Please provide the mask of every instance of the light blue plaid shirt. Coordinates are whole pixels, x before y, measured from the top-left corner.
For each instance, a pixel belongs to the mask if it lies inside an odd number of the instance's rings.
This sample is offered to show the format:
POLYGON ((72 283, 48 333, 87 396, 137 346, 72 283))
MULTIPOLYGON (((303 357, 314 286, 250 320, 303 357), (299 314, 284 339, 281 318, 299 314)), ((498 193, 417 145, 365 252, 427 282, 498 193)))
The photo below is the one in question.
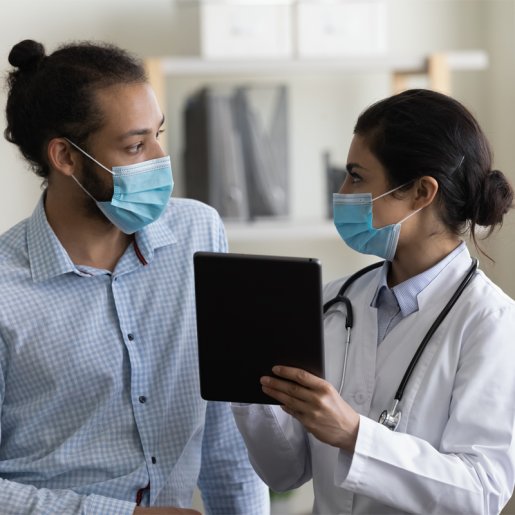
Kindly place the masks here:
POLYGON ((0 397, 1 415, 0 474, 0 514, 55 514, 132 515, 138 490, 145 488, 141 505, 189 506, 197 480, 208 513, 251 515, 268 513, 268 491, 252 470, 228 404, 202 401, 199 391, 192 254, 197 250, 226 251, 226 239, 222 224, 215 210, 194 201, 174 198, 164 216, 140 232, 119 261, 114 272, 74 265, 48 224, 41 200, 31 217, 0 236, 0 397))

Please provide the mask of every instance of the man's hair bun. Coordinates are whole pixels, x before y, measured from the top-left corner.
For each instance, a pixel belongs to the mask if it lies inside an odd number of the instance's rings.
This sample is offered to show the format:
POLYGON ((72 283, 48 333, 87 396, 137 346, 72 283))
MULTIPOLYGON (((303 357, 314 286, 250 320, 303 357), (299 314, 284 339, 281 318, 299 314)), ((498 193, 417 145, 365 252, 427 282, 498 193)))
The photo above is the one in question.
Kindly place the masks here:
POLYGON ((32 40, 23 40, 14 46, 9 53, 8 60, 11 65, 18 68, 22 71, 29 71, 35 69, 40 62, 45 58, 45 50, 42 44, 32 40))

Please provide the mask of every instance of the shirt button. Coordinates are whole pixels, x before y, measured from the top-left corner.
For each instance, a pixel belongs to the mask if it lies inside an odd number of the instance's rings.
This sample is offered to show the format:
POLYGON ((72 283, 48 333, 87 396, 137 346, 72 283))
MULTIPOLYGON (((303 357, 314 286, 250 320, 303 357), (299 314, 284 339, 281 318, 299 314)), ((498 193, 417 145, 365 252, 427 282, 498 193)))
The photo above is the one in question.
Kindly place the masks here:
POLYGON ((156 464, 157 460, 156 457, 152 456, 151 458, 152 464, 156 464))
POLYGON ((134 335, 132 333, 128 333, 127 337, 129 341, 133 341, 134 339, 134 335))
POLYGON ((146 396, 140 396, 138 400, 139 400, 139 402, 143 404, 144 403, 145 403, 147 399, 146 396))
POLYGON ((362 404, 365 402, 366 398, 365 394, 362 392, 358 392, 354 395, 354 399, 357 404, 362 404))

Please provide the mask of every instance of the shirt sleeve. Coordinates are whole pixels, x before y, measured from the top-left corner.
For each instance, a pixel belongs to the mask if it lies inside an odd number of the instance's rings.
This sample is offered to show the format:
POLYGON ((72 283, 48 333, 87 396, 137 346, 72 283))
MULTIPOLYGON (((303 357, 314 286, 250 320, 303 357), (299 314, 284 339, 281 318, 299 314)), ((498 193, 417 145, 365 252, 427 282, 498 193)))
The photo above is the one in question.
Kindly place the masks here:
POLYGON ((460 362, 456 375, 448 422, 437 447, 413 435, 394 432, 362 415, 355 450, 351 462, 340 453, 339 466, 335 472, 336 485, 405 511, 412 512, 437 513, 498 514, 511 496, 515 480, 515 448, 513 436, 515 423, 515 375, 512 370, 515 354, 512 337, 515 331, 515 314, 512 309, 500 311, 479 322, 463 346, 460 362))
POLYGON ((228 244, 225 227, 221 218, 217 212, 217 219, 218 223, 217 225, 218 231, 218 235, 217 240, 218 246, 216 250, 218 252, 228 252, 228 244))
POLYGON ((269 492, 266 486, 255 473, 250 464, 245 446, 232 417, 229 404, 224 402, 208 402, 206 416, 204 436, 202 446, 202 458, 199 484, 204 504, 208 514, 232 515, 267 515, 270 509, 269 492))
MULTIPOLYGON (((31 485, 23 484, 0 478, 0 510, 3 515, 45 515, 56 514, 79 515, 132 515, 136 506, 135 502, 130 502, 97 495, 81 495, 69 490, 55 490, 43 488, 39 489, 31 485)), ((5 384, 3 371, 5 364, 4 355, 0 353, 0 406, 2 405, 5 393, 5 384)), ((0 435, 3 430, 0 425, 0 435)))
POLYGON ((0 503, 2 515, 47 515, 60 513, 70 515, 132 515, 136 506, 135 503, 110 498, 98 495, 80 495, 70 490, 60 490, 38 489, 33 486, 0 479, 0 503))
POLYGON ((306 431, 300 423, 277 406, 267 405, 248 405, 232 403, 232 410, 238 427, 246 443, 251 461, 255 469, 260 476, 274 491, 281 492, 297 488, 312 478, 312 472, 309 445, 306 431))

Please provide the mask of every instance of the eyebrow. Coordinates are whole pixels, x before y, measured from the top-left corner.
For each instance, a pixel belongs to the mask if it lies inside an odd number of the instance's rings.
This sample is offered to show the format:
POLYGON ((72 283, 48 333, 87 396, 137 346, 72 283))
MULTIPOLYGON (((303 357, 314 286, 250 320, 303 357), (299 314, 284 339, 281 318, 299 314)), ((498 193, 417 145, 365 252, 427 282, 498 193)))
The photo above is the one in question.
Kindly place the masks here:
MULTIPOLYGON (((122 140, 132 136, 145 135, 146 135, 150 134, 154 132, 154 130, 149 128, 144 128, 140 129, 134 129, 120 135, 119 140, 122 140)), ((165 116, 163 113, 162 118, 159 127, 161 128, 165 122, 165 116)))
POLYGON ((357 163, 347 163, 346 165, 346 169, 348 173, 352 173, 352 172, 354 168, 358 168, 366 171, 366 168, 357 163))

